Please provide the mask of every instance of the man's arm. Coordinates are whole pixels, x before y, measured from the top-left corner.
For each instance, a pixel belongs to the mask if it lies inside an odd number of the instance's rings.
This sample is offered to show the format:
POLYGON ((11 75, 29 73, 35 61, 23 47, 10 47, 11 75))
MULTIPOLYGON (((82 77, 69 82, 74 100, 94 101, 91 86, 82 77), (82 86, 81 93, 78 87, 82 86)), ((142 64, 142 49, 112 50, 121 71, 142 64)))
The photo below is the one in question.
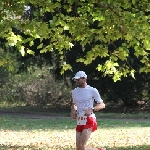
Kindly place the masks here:
POLYGON ((98 111, 106 107, 105 106, 105 105, 103 101, 101 102, 96 104, 96 106, 94 106, 94 111, 98 111))
POLYGON ((105 105, 102 99, 101 98, 100 94, 96 88, 95 87, 93 91, 94 93, 94 99, 95 99, 97 103, 93 110, 96 111, 98 111, 106 107, 105 106, 105 105))
POLYGON ((74 119, 76 119, 76 113, 77 107, 75 103, 72 103, 71 110, 71 117, 74 119))

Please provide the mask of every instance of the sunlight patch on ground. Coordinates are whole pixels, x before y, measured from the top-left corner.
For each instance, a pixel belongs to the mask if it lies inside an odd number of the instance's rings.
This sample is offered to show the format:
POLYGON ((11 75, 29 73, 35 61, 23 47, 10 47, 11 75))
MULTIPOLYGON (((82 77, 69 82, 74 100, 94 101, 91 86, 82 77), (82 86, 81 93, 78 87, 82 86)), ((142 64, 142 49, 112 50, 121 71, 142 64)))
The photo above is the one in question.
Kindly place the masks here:
POLYGON ((121 129, 111 129, 111 128, 106 130, 100 129, 99 128, 98 132, 94 132, 91 136, 91 138, 89 142, 90 145, 95 145, 111 147, 116 148, 114 147, 127 146, 145 145, 143 144, 149 145, 150 143, 150 128, 146 128, 148 127, 144 128, 139 128, 121 129))
MULTIPOLYGON (((71 129, 66 129, 62 131, 54 130, 31 130, 19 131, 5 130, 1 129, 0 132, 0 145, 11 146, 34 146, 40 148, 44 147, 48 147, 52 149, 71 148, 75 148, 75 130, 71 129)), ((145 145, 150 145, 150 128, 146 127, 145 128, 144 127, 142 128, 119 129, 99 129, 92 134, 88 144, 93 146, 96 147, 113 147, 113 148, 121 146, 127 146, 134 145, 132 146, 138 145, 142 145, 147 144, 145 145)))

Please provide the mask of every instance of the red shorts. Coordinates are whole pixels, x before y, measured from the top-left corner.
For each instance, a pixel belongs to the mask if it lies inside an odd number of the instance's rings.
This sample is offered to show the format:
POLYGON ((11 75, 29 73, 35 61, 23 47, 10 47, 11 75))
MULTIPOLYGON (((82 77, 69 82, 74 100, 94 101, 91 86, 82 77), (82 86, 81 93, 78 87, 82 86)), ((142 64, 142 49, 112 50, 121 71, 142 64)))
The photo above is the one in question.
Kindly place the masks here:
POLYGON ((76 126, 76 130, 77 132, 81 132, 85 129, 92 128, 92 132, 95 132, 93 131, 97 130, 97 125, 96 118, 88 116, 87 119, 86 125, 78 125, 76 126))

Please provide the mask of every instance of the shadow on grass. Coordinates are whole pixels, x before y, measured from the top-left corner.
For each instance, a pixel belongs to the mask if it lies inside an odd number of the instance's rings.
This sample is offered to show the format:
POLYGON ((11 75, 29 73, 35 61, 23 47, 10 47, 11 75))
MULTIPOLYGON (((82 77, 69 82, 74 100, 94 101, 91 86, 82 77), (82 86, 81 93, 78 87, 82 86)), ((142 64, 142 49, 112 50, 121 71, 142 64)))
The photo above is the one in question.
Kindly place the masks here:
MULTIPOLYGON (((45 146, 43 147, 27 146, 18 146, 4 145, 0 145, 0 149, 3 150, 26 150, 24 149, 29 150, 61 150, 59 149, 64 150, 76 150, 73 148, 67 148, 59 147, 59 145, 58 145, 55 147, 49 147, 45 146)), ((106 147, 107 150, 150 150, 150 145, 142 145, 138 146, 134 146, 118 147, 112 148, 106 147)))
POLYGON ((24 130, 59 130, 70 129, 74 129, 75 127, 75 121, 68 119, 51 118, 45 119, 47 118, 41 119, 24 118, 18 117, 8 117, 4 116, 6 117, 0 117, 0 129, 7 130, 19 131, 24 130))
POLYGON ((4 145, 0 145, 0 150, 77 150, 74 148, 65 148, 61 147, 58 145, 55 147, 49 147, 45 146, 43 147, 29 146, 20 146, 16 145, 18 146, 4 145))
POLYGON ((32 150, 38 150, 36 149, 40 150, 40 149, 36 147, 31 147, 33 146, 29 147, 31 146, 18 146, 4 145, 0 145, 0 150, 26 150, 24 149, 29 150, 29 149, 32 150))
POLYGON ((107 150, 150 150, 150 145, 142 145, 138 146, 133 146, 119 147, 111 148, 107 148, 107 150))
MULTIPOLYGON (((19 131, 22 130, 41 130, 39 129, 46 130, 58 130, 71 129, 75 129, 76 125, 76 121, 72 119, 68 118, 42 118, 44 119, 38 118, 32 118, 16 117, 4 116, 0 116, 0 129, 7 130, 19 131)), ((109 120, 101 119, 103 120, 98 120, 98 125, 101 129, 114 128, 120 128, 141 127, 149 127, 149 123, 148 121, 144 122, 137 122, 130 120, 129 121, 125 120, 109 120)))

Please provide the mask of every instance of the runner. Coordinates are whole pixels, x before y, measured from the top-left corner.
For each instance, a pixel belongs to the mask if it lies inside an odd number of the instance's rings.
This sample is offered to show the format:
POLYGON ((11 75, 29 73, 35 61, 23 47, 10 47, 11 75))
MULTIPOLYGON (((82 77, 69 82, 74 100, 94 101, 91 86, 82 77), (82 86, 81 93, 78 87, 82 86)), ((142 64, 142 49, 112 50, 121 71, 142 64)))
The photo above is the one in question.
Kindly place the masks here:
POLYGON ((105 108, 105 104, 103 102, 99 93, 97 89, 87 85, 87 76, 84 71, 78 71, 73 79, 76 81, 77 88, 75 88, 72 92, 73 104, 72 102, 71 116, 72 118, 77 119, 76 134, 76 146, 77 150, 98 150, 98 149, 86 146, 85 146, 87 142, 90 137, 91 133, 97 130, 97 124, 95 114, 94 115, 93 111, 98 111, 101 109, 105 108), (94 103, 94 99, 97 103, 96 106, 93 107, 94 103))

